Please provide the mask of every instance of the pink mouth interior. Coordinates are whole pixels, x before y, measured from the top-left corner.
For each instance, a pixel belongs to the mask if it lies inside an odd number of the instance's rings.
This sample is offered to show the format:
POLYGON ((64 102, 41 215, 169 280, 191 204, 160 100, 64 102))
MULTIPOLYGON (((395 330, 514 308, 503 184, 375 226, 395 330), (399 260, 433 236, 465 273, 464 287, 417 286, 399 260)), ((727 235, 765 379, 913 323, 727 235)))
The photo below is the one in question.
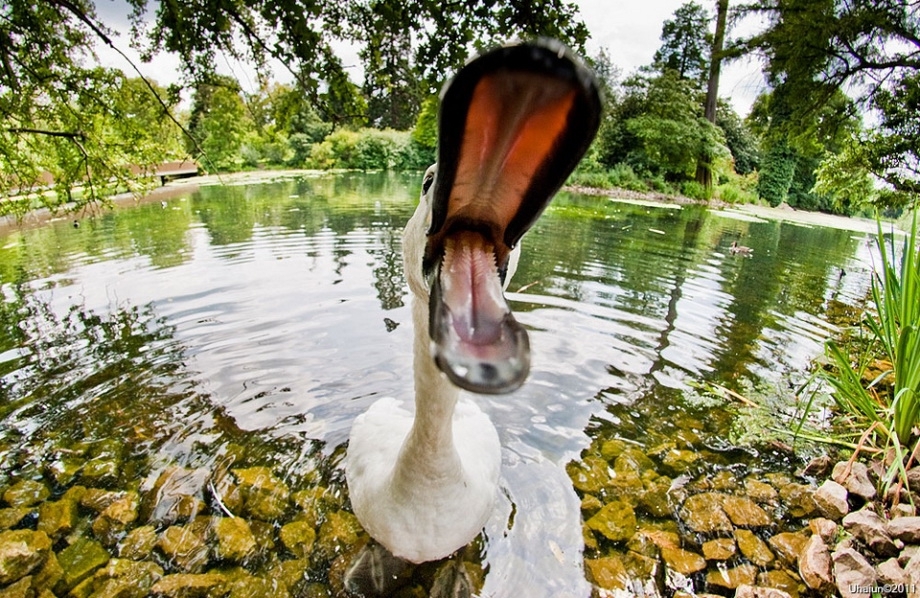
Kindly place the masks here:
POLYGON ((433 310, 432 323, 435 329, 433 349, 437 362, 454 383, 473 392, 496 393, 509 392, 521 385, 529 367, 529 348, 526 332, 514 319, 505 300, 492 246, 479 233, 465 232, 447 239, 438 280, 439 290, 433 310))

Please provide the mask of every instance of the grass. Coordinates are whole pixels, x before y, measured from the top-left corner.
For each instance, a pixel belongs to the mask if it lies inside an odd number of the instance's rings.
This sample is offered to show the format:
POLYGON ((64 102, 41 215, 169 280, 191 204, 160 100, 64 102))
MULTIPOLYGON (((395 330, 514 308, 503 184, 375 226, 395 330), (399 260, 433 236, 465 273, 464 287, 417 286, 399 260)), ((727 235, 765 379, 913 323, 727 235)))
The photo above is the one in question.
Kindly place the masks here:
POLYGON ((917 214, 915 210, 910 232, 898 251, 893 236, 887 240, 879 220, 876 242, 881 263, 872 280, 871 289, 872 310, 866 312, 862 321, 869 338, 855 359, 835 341, 826 342, 826 353, 833 367, 822 375, 833 390, 833 398, 854 433, 861 437, 858 446, 871 445, 880 450, 891 449, 898 458, 892 460, 886 485, 904 476, 917 457, 920 417, 920 257, 917 250, 917 214), (881 365, 879 373, 867 375, 870 365, 881 365))

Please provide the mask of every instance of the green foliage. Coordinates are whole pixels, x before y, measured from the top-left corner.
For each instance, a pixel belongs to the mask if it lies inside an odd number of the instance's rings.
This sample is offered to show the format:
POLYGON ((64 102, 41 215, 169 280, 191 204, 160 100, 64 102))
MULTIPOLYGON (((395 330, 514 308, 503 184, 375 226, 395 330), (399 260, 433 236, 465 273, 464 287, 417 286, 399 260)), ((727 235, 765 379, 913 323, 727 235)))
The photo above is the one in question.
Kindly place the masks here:
POLYGON ((18 197, 0 202, 0 214, 20 214, 31 208, 79 209, 94 203, 103 203, 108 195, 118 191, 143 189, 150 181, 137 179, 130 165, 144 167, 179 156, 178 128, 166 115, 168 94, 156 85, 130 79, 118 71, 90 66, 89 56, 97 39, 108 39, 104 29, 92 27, 80 17, 94 18, 93 6, 86 1, 65 2, 54 0, 39 3, 14 0, 0 4, 0 123, 0 195, 18 197))
POLYGON ((757 189, 758 195, 772 206, 777 206, 786 201, 795 171, 796 160, 793 150, 785 142, 778 142, 769 148, 764 158, 758 181, 757 189))
POLYGON ((857 434, 884 449, 890 447, 901 457, 894 462, 888 479, 892 480, 903 471, 906 453, 910 453, 920 432, 920 298, 920 258, 917 245, 917 215, 915 211, 910 231, 899 253, 889 246, 879 220, 877 244, 881 261, 881 271, 875 273, 872 283, 872 300, 875 313, 866 313, 863 322, 870 335, 870 340, 854 363, 843 349, 834 341, 827 342, 827 354, 834 366, 833 370, 824 372, 824 377, 834 389, 834 399, 856 428, 857 434), (890 367, 867 384, 862 383, 868 366, 879 346, 890 367))
POLYGON ((327 169, 394 170, 422 170, 434 162, 433 152, 417 144, 412 138, 410 132, 389 130, 362 129, 357 131, 339 130, 329 135, 323 142, 313 145, 311 153, 306 165, 312 168, 327 169))
POLYGON ((207 170, 226 171, 237 169, 248 162, 251 167, 257 165, 259 160, 258 152, 250 146, 245 157, 241 153, 244 143, 249 136, 255 135, 254 124, 235 83, 221 82, 217 84, 203 84, 199 86, 193 99, 192 118, 189 129, 197 145, 188 149, 195 152, 196 157, 207 170))
POLYGON ((785 88, 789 98, 785 121, 789 123, 808 123, 822 120, 814 117, 836 102, 835 97, 845 90, 865 109, 873 112, 878 123, 874 134, 862 136, 862 161, 872 174, 884 181, 900 195, 881 194, 879 201, 913 199, 920 188, 920 63, 914 51, 920 32, 920 10, 916 4, 884 0, 786 0, 757 0, 745 9, 769 17, 771 27, 747 41, 747 47, 759 49, 768 59, 768 73, 771 83, 778 88, 785 88))
POLYGON ((635 147, 627 153, 626 162, 653 175, 661 175, 670 180, 681 180, 693 177, 699 155, 721 156, 727 153, 720 130, 714 125, 702 117, 700 101, 690 82, 680 78, 672 71, 667 71, 661 75, 650 79, 638 77, 626 83, 627 93, 639 95, 642 112, 626 120, 625 129, 637 142, 635 147))
POLYGON ((694 2, 687 2, 679 7, 674 14, 674 19, 664 21, 661 35, 662 45, 654 56, 653 66, 661 71, 672 70, 682 79, 688 79, 702 84, 709 75, 709 56, 712 43, 712 35, 709 31, 710 16, 702 6, 694 2))
POLYGON ((433 151, 437 148, 438 130, 438 121, 439 99, 437 96, 430 96, 422 102, 421 108, 412 133, 412 139, 420 146, 433 151))
POLYGON ((758 169, 761 161, 759 142, 756 136, 749 127, 727 103, 721 101, 717 107, 716 125, 720 128, 725 138, 725 142, 734 161, 734 170, 739 174, 748 174, 758 169))

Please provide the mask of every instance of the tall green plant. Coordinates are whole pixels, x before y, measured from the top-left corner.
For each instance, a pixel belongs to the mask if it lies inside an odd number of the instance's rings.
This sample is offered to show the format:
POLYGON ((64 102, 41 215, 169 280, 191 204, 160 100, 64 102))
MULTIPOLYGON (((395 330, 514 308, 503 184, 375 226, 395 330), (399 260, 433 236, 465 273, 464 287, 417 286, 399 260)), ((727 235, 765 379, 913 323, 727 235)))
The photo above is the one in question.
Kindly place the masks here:
POLYGON ((881 345, 892 365, 895 379, 893 400, 891 405, 894 428, 901 443, 907 443, 920 419, 920 261, 917 254, 916 240, 917 232, 917 212, 912 219, 911 232, 905 240, 899 257, 895 250, 893 240, 890 254, 879 222, 878 243, 883 269, 872 279, 872 299, 877 312, 877 318, 870 317, 865 320, 867 325, 881 345))
MULTIPOLYGON (((871 291, 874 313, 867 313, 863 321, 870 334, 869 342, 857 364, 833 341, 828 341, 826 350, 835 370, 825 373, 825 378, 833 388, 835 401, 854 426, 863 429, 861 435, 864 441, 878 436, 900 456, 904 456, 903 448, 910 450, 918 434, 915 430, 920 422, 920 258, 917 247, 917 215, 915 211, 910 232, 898 252, 893 241, 888 245, 879 220, 877 238, 881 267, 872 278, 871 291), (863 384, 863 375, 873 355, 880 348, 892 366, 882 373, 868 384, 863 384), (880 384, 891 380, 895 379, 888 392, 879 392, 880 384)), ((893 465, 893 470, 903 470, 903 458, 893 465)))

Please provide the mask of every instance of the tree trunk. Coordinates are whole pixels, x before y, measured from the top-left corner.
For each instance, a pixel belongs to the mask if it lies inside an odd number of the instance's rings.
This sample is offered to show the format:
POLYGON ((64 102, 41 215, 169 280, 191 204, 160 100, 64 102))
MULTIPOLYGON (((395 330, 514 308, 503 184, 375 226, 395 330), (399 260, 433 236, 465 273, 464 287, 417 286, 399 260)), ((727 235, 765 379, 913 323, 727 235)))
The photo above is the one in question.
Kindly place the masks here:
MULTIPOLYGON (((704 109, 704 117, 715 125, 719 81, 729 0, 718 0, 716 27, 711 53, 710 69, 707 87, 707 94, 704 109)), ((700 158, 697 165, 696 180, 705 188, 707 196, 711 196, 713 183, 711 166, 712 156, 706 152, 700 158)))

